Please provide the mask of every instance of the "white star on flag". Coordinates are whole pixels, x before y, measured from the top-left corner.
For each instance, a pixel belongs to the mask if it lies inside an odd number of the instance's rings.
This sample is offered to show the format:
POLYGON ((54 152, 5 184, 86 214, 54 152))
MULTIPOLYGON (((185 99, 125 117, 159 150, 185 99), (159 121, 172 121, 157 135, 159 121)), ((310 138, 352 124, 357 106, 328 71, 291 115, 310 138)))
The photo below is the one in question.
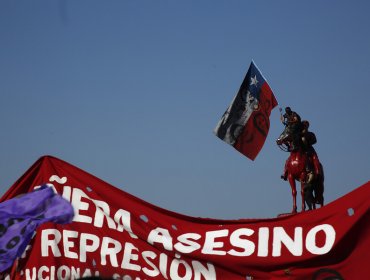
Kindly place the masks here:
POLYGON ((255 85, 257 88, 258 79, 257 81, 256 75, 253 77, 251 77, 251 84, 249 85, 255 85))

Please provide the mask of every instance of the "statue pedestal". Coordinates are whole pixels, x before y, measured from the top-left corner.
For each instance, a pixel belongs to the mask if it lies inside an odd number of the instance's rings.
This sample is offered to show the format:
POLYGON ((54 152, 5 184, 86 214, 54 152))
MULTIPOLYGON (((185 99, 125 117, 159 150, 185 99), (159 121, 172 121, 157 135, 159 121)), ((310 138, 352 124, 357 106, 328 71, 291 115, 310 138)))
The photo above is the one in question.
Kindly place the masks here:
POLYGON ((282 214, 278 214, 277 217, 282 217, 294 215, 298 214, 296 213, 280 213, 282 214))

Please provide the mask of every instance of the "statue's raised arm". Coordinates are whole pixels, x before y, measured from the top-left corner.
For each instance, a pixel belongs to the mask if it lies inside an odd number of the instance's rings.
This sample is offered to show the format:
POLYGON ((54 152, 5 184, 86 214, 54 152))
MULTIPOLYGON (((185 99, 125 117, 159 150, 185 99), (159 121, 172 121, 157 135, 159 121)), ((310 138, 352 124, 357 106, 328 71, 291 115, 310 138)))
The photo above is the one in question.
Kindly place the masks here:
POLYGON ((298 113, 292 111, 290 107, 286 107, 284 115, 281 115, 281 119, 282 123, 286 126, 283 132, 277 140, 277 144, 280 145, 285 145, 287 150, 290 151, 294 151, 298 149, 300 145, 300 136, 302 124, 301 123, 301 119, 298 113))

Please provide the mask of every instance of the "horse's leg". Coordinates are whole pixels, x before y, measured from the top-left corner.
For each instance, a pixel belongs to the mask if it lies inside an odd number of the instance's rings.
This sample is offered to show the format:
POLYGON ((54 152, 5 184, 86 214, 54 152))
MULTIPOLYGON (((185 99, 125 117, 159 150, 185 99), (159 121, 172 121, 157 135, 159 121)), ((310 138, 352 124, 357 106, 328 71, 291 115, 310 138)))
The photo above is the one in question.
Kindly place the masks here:
POLYGON ((304 206, 306 206, 305 203, 305 193, 304 189, 305 183, 304 181, 301 181, 301 192, 302 208, 302 212, 304 212, 306 207, 304 206))
POLYGON ((285 180, 286 182, 288 174, 287 167, 288 163, 288 159, 287 159, 284 166, 284 170, 282 176, 281 174, 281 179, 285 180))
POLYGON ((293 206, 292 213, 297 213, 296 197, 297 193, 296 188, 296 183, 294 178, 293 178, 292 174, 289 173, 288 176, 288 180, 291 187, 293 202, 293 206))
POLYGON ((310 184, 306 183, 304 186, 304 197, 305 203, 308 208, 308 210, 312 210, 313 205, 314 207, 312 192, 312 186, 310 184))
POLYGON ((312 163, 315 171, 315 175, 318 176, 322 175, 322 170, 320 162, 316 153, 313 153, 311 157, 312 163))
POLYGON ((306 178, 307 176, 305 172, 302 172, 300 178, 301 188, 301 192, 302 208, 302 212, 304 212, 306 207, 305 202, 305 190, 306 178))
POLYGON ((317 175, 313 182, 311 190, 312 204, 312 208, 315 209, 316 209, 316 205, 318 197, 317 198, 319 185, 320 184, 319 179, 318 181, 317 175))
POLYGON ((318 183, 318 187, 317 185, 318 189, 317 191, 318 195, 318 199, 317 203, 320 204, 321 207, 323 207, 324 203, 324 198, 323 194, 324 190, 324 185, 323 178, 320 178, 319 182, 318 183))
POLYGON ((320 170, 321 172, 319 184, 320 190, 320 204, 322 208, 324 205, 324 172, 323 167, 320 162, 320 170))

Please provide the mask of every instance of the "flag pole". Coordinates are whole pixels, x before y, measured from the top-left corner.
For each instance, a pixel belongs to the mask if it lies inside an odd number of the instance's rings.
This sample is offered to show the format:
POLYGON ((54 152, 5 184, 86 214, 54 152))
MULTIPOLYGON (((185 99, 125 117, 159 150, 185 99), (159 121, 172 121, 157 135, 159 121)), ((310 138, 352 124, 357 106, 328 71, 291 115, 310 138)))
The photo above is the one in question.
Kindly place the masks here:
POLYGON ((280 118, 281 122, 283 122, 283 116, 282 111, 282 107, 279 106, 280 118))

